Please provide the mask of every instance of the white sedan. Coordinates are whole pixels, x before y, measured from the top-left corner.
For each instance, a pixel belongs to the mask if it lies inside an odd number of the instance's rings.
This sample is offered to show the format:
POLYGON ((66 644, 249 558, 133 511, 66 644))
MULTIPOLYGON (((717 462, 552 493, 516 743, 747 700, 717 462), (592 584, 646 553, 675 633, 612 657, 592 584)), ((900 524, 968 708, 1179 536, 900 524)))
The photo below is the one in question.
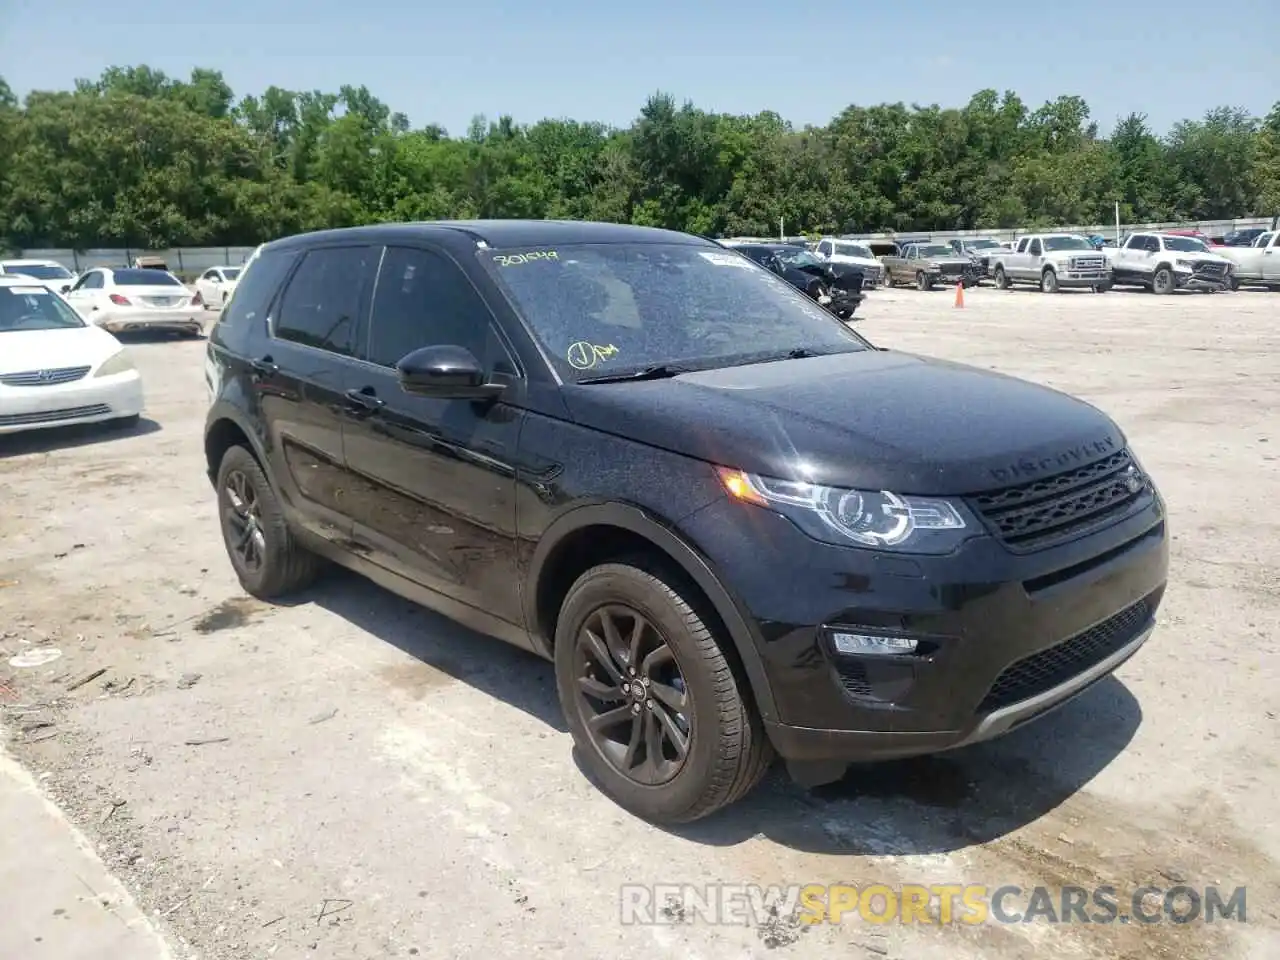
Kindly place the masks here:
POLYGON ((23 259, 0 261, 0 276, 24 276, 34 279, 55 292, 64 293, 68 292, 76 278, 74 274, 61 264, 52 260, 23 259))
POLYGON ((195 283, 196 293, 200 300, 207 308, 222 309, 229 300, 236 287, 242 268, 237 266, 220 266, 210 268, 203 273, 195 283))
POLYGON ((99 268, 89 270, 79 278, 66 297, 78 314, 92 324, 113 333, 144 331, 179 332, 194 336, 201 333, 204 325, 203 308, 177 277, 167 271, 148 268, 99 268))
POLYGON ((25 277, 0 277, 0 434, 72 424, 106 421, 136 422, 143 409, 143 392, 140 377, 123 345, 109 332, 85 323, 59 295, 25 277))

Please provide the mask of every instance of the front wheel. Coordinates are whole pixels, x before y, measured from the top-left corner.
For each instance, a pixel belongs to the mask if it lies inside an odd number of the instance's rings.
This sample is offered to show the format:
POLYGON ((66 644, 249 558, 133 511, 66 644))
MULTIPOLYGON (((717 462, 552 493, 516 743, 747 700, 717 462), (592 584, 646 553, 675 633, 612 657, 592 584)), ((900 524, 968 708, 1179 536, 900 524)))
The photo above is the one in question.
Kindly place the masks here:
POLYGON ((1176 288, 1176 285, 1172 271, 1166 267, 1162 267, 1154 274, 1152 286, 1153 292, 1159 295, 1168 295, 1173 293, 1176 288))
POLYGON ((564 600, 555 631, 555 672, 560 702, 574 742, 596 784, 620 806, 653 823, 683 823, 700 819, 741 798, 760 781, 774 756, 743 682, 733 670, 718 641, 695 608, 677 588, 680 580, 641 559, 636 564, 610 563, 591 568, 577 580, 564 600))
POLYGON ((1007 291, 1011 288, 1011 284, 1004 268, 1000 266, 995 269, 994 278, 995 284, 998 289, 1007 291))
POLYGON ((916 275, 916 286, 919 291, 928 291, 932 289, 933 284, 929 277, 922 271, 918 271, 916 275))
POLYGON ((1112 288, 1112 284, 1109 282, 1105 282, 1094 285, 1093 289, 1094 292, 1099 294, 1109 292, 1112 288))
POLYGON ((1056 294, 1059 288, 1055 270, 1047 269, 1042 273, 1040 286, 1041 292, 1051 294, 1056 294))

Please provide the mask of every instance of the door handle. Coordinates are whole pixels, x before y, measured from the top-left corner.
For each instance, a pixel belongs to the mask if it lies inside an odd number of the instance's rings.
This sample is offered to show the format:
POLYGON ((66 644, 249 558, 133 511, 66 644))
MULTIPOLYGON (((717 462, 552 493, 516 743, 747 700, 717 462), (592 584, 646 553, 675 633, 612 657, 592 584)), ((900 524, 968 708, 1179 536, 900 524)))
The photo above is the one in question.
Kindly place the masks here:
POLYGON ((279 372, 279 367, 270 356, 250 361, 250 365, 254 372, 263 376, 273 376, 279 372))
POLYGON ((385 406, 385 401, 377 397, 374 388, 368 386, 361 388, 356 388, 346 391, 345 395, 349 405, 363 411, 372 412, 380 409, 385 406))

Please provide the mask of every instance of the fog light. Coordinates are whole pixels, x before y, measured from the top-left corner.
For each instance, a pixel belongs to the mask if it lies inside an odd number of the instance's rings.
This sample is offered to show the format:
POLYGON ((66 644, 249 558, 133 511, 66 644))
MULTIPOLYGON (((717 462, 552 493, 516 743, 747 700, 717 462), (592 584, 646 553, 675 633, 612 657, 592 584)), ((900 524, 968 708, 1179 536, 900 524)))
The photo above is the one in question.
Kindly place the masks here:
POLYGON ((918 644, 915 639, 904 637, 882 636, 844 632, 832 632, 832 639, 836 652, 843 654, 900 655, 914 653, 918 644))

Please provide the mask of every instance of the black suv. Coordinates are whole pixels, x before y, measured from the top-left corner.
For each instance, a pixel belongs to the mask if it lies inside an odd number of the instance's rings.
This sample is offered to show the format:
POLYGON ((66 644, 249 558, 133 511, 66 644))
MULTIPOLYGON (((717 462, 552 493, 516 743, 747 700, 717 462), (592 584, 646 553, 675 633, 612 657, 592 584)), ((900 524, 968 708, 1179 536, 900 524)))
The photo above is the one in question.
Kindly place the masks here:
POLYGON ((577 222, 484 221, 380 225, 294 236, 261 247, 209 338, 206 454, 230 559, 246 591, 266 600, 304 587, 325 558, 366 575, 392 591, 552 660, 564 716, 594 779, 620 804, 653 821, 692 821, 746 794, 780 753, 797 781, 810 786, 840 778, 849 762, 935 752, 997 736, 1065 701, 1124 662, 1148 637, 1166 585, 1168 557, 1164 504, 1113 421, 1085 402, 1008 376, 875 347, 771 272, 707 239, 650 228, 577 222))

